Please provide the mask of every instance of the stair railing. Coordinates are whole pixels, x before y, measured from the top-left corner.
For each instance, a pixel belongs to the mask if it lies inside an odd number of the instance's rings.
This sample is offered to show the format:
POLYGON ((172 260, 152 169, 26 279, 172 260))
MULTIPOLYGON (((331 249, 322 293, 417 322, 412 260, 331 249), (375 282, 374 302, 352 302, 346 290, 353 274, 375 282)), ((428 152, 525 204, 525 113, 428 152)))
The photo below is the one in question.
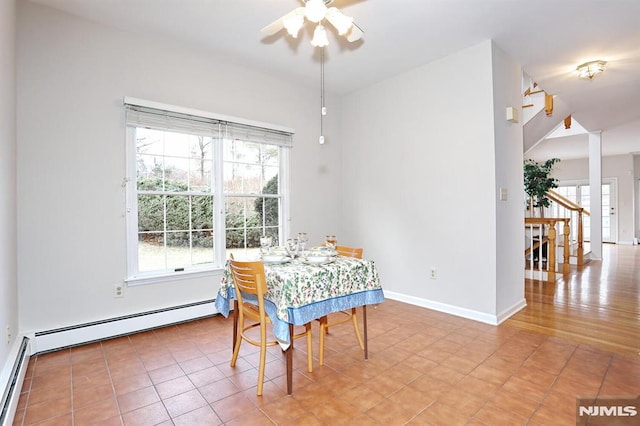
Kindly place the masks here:
MULTIPOLYGON (((569 218, 525 218, 525 234, 527 239, 525 253, 525 269, 527 278, 551 282, 555 282, 557 269, 556 254, 558 245, 556 227, 561 226, 564 247, 568 247, 569 241, 569 218)), ((563 273, 569 273, 569 250, 563 250, 563 273)))
POLYGON ((552 190, 548 190, 547 197, 553 202, 549 209, 551 217, 569 217, 572 225, 569 232, 570 236, 569 246, 565 246, 572 248, 574 244, 577 246, 576 251, 577 265, 580 266, 584 265, 584 215, 591 215, 586 209, 558 193, 552 190))

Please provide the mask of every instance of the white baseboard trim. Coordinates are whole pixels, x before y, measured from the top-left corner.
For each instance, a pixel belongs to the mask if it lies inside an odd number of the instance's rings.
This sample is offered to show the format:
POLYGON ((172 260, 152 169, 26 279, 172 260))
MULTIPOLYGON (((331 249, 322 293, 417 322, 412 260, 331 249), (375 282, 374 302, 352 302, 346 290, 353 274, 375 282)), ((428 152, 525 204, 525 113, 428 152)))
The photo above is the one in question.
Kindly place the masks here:
POLYGON ((439 302, 435 302, 430 300, 385 290, 384 293, 385 297, 390 299, 395 300, 449 314, 481 322, 492 325, 498 325, 507 319, 518 311, 526 306, 526 301, 523 299, 497 316, 460 307, 439 302))
POLYGON ((32 353, 36 354, 106 339, 192 320, 211 316, 218 313, 215 307, 215 299, 200 302, 140 313, 61 328, 33 333, 32 353))
POLYGON ((527 299, 523 298, 510 307, 506 309, 499 313, 497 317, 498 325, 505 321, 518 312, 523 309, 527 306, 526 300, 527 299))
POLYGON ((0 390, 2 390, 2 399, 0 399, 0 425, 5 426, 12 425, 17 407, 30 357, 29 338, 20 335, 15 341, 10 352, 5 365, 0 373, 0 390))

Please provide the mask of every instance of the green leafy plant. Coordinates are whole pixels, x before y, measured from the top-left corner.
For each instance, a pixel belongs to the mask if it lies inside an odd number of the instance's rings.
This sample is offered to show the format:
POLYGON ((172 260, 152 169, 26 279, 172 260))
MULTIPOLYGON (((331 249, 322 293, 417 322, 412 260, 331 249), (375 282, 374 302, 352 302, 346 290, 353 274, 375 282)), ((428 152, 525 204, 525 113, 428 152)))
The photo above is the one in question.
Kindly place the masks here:
POLYGON ((550 207, 550 201, 546 195, 548 190, 558 187, 558 180, 550 176, 554 165, 561 160, 557 158, 552 158, 542 163, 530 159, 524 160, 524 189, 529 198, 527 205, 533 207, 550 207))
MULTIPOLYGON (((138 195, 138 229, 144 241, 156 244, 163 244, 165 236, 169 246, 180 247, 187 247, 191 243, 196 247, 212 247, 213 217, 213 197, 208 195, 199 196, 177 195, 150 195, 138 195), (168 230, 177 232, 164 233, 165 221, 165 215, 168 230), (190 239, 189 230, 192 230, 190 239)), ((156 177, 150 178, 139 178, 137 182, 138 188, 142 190, 157 190, 164 187, 167 192, 172 191, 179 192, 188 190, 187 185, 181 182, 156 177)))
MULTIPOLYGON (((258 222, 267 226, 277 226, 279 222, 279 200, 276 198, 257 197, 254 203, 254 208, 258 218, 258 222)), ((262 194, 278 194, 278 175, 276 175, 268 181, 262 190, 262 194)), ((275 235, 277 237, 277 231, 275 235)))
MULTIPOLYGON (((213 195, 192 196, 173 194, 187 191, 188 187, 185 183, 167 178, 152 177, 148 178, 138 178, 137 184, 139 189, 152 191, 164 188, 169 193, 165 195, 138 195, 138 229, 141 234, 140 238, 148 243, 160 245, 166 240, 167 245, 175 247, 187 247, 192 244, 196 247, 213 247, 213 195), (167 228, 172 232, 165 233, 165 219, 167 228)), ((244 204, 229 206, 225 212, 226 248, 260 247, 259 241, 265 225, 269 228, 267 233, 277 240, 278 234, 279 201, 275 198, 257 197, 253 206, 254 210, 244 210, 244 204)), ((278 194, 278 175, 268 181, 263 189, 261 194, 278 194)))

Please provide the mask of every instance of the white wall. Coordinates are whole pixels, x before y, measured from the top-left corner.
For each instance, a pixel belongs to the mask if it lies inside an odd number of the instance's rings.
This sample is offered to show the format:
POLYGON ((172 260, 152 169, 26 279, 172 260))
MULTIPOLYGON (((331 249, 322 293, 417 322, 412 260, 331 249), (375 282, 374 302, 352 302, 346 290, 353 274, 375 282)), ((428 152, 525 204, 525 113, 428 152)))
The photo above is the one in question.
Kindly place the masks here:
POLYGON ((24 332, 38 331, 214 298, 220 278, 195 279, 127 288, 123 299, 113 298, 113 286, 125 277, 124 193, 121 186, 125 171, 125 137, 122 98, 129 96, 287 126, 296 130, 291 158, 292 168, 291 231, 308 231, 312 242, 319 243, 328 230, 341 234, 339 221, 340 181, 339 100, 329 99, 332 114, 326 120, 328 144, 318 145, 318 95, 315 88, 296 87, 284 80, 232 64, 208 51, 196 51, 168 40, 153 39, 109 28, 28 2, 20 2, 18 8, 18 226, 18 259, 20 326, 24 332))
POLYGON ((516 310, 524 305, 524 286, 519 284, 524 283, 524 270, 522 266, 524 249, 523 229, 524 215, 522 207, 523 203, 524 186, 522 170, 523 156, 523 132, 522 119, 518 124, 506 121, 506 107, 516 107, 521 117, 521 85, 522 71, 518 63, 497 46, 492 45, 492 53, 495 148, 495 186, 494 197, 496 205, 496 254, 495 258, 496 268, 496 313, 500 319, 505 319, 516 310), (500 188, 506 189, 506 200, 500 200, 500 188))
POLYGON ((16 116, 15 29, 15 0, 0 1, 0 201, 0 260, 0 395, 3 391, 4 378, 15 360, 8 357, 18 333, 18 298, 17 275, 16 235, 16 116), (11 340, 6 340, 6 326, 10 326, 11 340))
MULTIPOLYGON (((615 238, 615 242, 630 244, 632 243, 634 234, 634 202, 635 198, 634 193, 635 189, 634 176, 634 162, 633 155, 629 154, 625 155, 602 157, 602 179, 611 178, 615 179, 617 188, 617 198, 616 215, 618 235, 615 238)), ((554 166, 552 175, 561 181, 584 181, 588 184, 589 174, 589 163, 588 159, 577 159, 573 160, 562 160, 554 166)))
MULTIPOLYGON (((343 98, 343 158, 344 196, 342 218, 345 226, 339 242, 364 245, 365 255, 376 259, 386 292, 405 296, 417 303, 490 322, 497 317, 496 295, 498 278, 496 254, 498 242, 507 244, 506 248, 522 245, 522 212, 518 213, 503 231, 498 232, 496 195, 496 184, 506 185, 514 191, 512 199, 521 210, 522 200, 518 201, 519 184, 512 181, 515 168, 521 182, 522 146, 521 135, 512 142, 521 152, 513 155, 505 145, 515 130, 494 126, 494 112, 492 62, 492 43, 488 41, 354 93, 343 98), (437 267, 437 280, 429 279, 429 268, 437 267), (514 222, 518 221, 518 234, 508 235, 514 222), (496 160, 512 163, 496 170, 496 160), (498 144, 494 140, 494 131, 500 131, 498 144)), ((506 291, 509 299, 516 292, 507 289, 509 285, 519 287, 522 296, 522 272, 514 273, 509 269, 500 270, 500 291, 506 291)), ((499 93, 498 103, 514 101, 514 92, 520 91, 520 76, 511 88, 499 93)), ((503 63, 511 85, 513 63, 503 58, 496 61, 503 63)), ((501 299, 500 308, 509 303, 501 299)))

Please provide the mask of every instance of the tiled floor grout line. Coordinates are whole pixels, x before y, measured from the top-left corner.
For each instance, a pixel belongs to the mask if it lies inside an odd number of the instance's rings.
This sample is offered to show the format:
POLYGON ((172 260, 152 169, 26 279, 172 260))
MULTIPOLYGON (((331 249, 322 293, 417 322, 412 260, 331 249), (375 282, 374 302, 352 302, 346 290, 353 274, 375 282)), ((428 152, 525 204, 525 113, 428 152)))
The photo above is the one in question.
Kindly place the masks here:
MULTIPOLYGON (((124 425, 124 419, 122 411, 120 407, 120 401, 119 401, 115 385, 113 381, 113 377, 111 371, 111 367, 108 360, 107 355, 107 350, 102 342, 100 342, 101 351, 106 368, 113 393, 118 410, 121 423, 124 425)), ((75 423, 75 415, 73 418, 74 425, 75 423)))
MULTIPOLYGON (((572 352, 572 353, 567 359, 562 369, 556 374, 554 374, 554 380, 545 392, 543 398, 538 403, 527 420, 527 425, 531 422, 533 417, 539 409, 543 406, 543 402, 544 402, 554 386, 558 380, 562 372, 575 352, 579 346, 576 346, 572 352)), ((529 359, 539 348, 538 348, 526 359, 529 359)), ((526 361, 522 363, 524 364, 526 361)))
POLYGON ((599 399, 600 395, 601 392, 610 369, 612 364, 614 360, 614 356, 611 356, 607 365, 607 367, 603 375, 603 377, 597 392, 596 397, 595 395, 596 400, 599 399))
MULTIPOLYGON (((523 360, 513 372, 509 374, 508 378, 501 384, 491 396, 492 398, 497 394, 499 390, 503 388, 505 383, 507 383, 511 378, 515 377, 515 373, 521 368, 523 367, 526 362, 537 350, 537 348, 524 360, 523 360)), ((505 342, 502 344, 493 351, 491 355, 487 357, 484 361, 468 374, 469 375, 489 358, 500 351, 501 348, 505 346, 508 342, 505 342)), ((491 398, 487 398, 484 402, 471 416, 471 420, 485 407, 489 404, 491 398)), ((531 418, 535 411, 527 418, 527 423, 531 418)))
MULTIPOLYGON (((73 351, 69 348, 69 357, 70 381, 71 411, 71 418, 72 426, 75 425, 75 404, 74 391, 75 393, 74 384, 74 368, 73 351)), ((107 359, 104 359, 105 364, 107 359)), ((99 346, 102 346, 101 342, 99 346)))

